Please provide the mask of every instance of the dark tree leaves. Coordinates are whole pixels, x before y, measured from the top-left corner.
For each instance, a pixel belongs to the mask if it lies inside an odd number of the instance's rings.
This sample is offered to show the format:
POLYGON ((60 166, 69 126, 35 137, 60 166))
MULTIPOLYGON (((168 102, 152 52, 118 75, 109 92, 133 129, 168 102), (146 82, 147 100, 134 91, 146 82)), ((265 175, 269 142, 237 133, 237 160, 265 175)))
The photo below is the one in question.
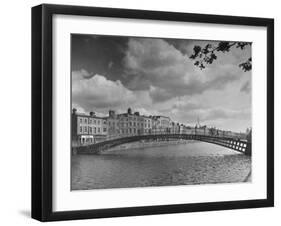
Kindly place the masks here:
MULTIPOLYGON (((221 41, 223 42, 219 42, 216 46, 209 44, 203 47, 196 45, 195 45, 193 49, 193 53, 190 57, 190 59, 195 60, 196 60, 194 64, 194 65, 199 67, 201 70, 206 68, 206 64, 212 64, 216 59, 217 61, 217 56, 214 52, 220 52, 225 53, 230 51, 232 47, 236 46, 236 48, 238 48, 242 50, 244 50, 247 45, 251 45, 251 43, 245 42, 231 42, 221 41)), ((239 67, 244 71, 250 71, 252 68, 252 59, 250 58, 245 62, 239 64, 239 67)))
POLYGON ((225 52, 229 52, 230 48, 232 45, 231 46, 230 42, 219 42, 218 46, 216 50, 218 51, 225 52))
POLYGON ((239 64, 239 68, 240 66, 244 72, 249 71, 252 69, 252 60, 250 57, 246 62, 239 64))
POLYGON ((204 54, 208 54, 212 48, 212 45, 211 44, 207 44, 202 50, 203 55, 204 54))
POLYGON ((194 46, 193 50, 193 54, 189 57, 192 59, 193 59, 197 58, 199 54, 201 51, 201 47, 199 46, 194 46))
POLYGON ((245 47, 246 46, 250 43, 241 42, 237 42, 236 48, 240 48, 242 51, 245 47))

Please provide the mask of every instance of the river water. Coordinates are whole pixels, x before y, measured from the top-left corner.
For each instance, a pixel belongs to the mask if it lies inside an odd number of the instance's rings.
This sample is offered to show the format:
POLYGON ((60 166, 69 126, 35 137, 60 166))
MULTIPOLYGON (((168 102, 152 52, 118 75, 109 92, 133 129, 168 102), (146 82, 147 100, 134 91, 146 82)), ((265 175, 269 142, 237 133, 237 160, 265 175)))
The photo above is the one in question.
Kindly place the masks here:
POLYGON ((182 144, 156 147, 148 147, 133 149, 111 151, 100 155, 73 155, 71 161, 71 189, 75 190, 115 188, 154 186, 200 184, 213 183, 229 183, 249 181, 251 169, 251 157, 245 155, 217 145, 200 142, 190 142, 186 144, 182 144))

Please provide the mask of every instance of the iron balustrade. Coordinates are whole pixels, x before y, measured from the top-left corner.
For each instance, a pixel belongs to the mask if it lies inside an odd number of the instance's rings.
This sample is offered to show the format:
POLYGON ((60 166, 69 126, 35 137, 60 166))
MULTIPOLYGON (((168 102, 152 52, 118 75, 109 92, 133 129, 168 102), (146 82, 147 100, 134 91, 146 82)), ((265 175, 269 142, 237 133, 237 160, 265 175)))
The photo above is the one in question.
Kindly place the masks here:
POLYGON ((243 153, 247 155, 251 155, 251 142, 246 139, 242 139, 238 137, 230 136, 215 135, 211 135, 199 134, 198 131, 182 131, 178 133, 171 131, 165 131, 159 130, 161 131, 151 131, 147 133, 137 134, 130 134, 128 137, 128 134, 120 134, 108 136, 102 141, 97 143, 92 144, 73 147, 75 153, 85 154, 98 153, 107 149, 124 144, 129 143, 141 141, 155 141, 175 139, 186 140, 196 140, 209 143, 215 144, 243 153))

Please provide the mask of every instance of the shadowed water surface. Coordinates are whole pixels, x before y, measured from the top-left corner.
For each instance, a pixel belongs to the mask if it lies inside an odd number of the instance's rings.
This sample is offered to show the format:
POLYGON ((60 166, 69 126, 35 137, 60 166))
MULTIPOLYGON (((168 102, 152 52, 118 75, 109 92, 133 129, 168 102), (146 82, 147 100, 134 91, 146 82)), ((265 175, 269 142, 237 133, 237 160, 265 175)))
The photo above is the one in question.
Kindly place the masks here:
POLYGON ((71 190, 77 190, 111 188, 139 187, 148 186, 183 185, 189 184, 218 183, 243 182, 248 175, 251 169, 251 157, 245 155, 217 145, 199 142, 191 142, 189 143, 170 146, 150 147, 113 151, 99 155, 80 155, 72 156, 71 190))

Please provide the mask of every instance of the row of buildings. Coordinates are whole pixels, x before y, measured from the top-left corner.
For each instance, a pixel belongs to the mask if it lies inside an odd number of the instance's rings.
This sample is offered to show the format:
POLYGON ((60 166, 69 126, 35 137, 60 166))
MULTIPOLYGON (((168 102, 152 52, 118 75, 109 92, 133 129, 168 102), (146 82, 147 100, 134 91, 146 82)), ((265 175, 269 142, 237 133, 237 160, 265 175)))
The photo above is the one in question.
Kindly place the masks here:
POLYGON ((113 139, 118 137, 133 136, 138 135, 167 133, 178 134, 204 134, 221 135, 218 130, 204 126, 197 125, 193 127, 187 126, 183 124, 173 122, 168 116, 148 116, 142 115, 138 112, 132 112, 131 107, 125 113, 119 114, 112 110, 109 110, 108 116, 102 117, 97 116, 93 111, 88 114, 79 113, 75 108, 72 111, 72 141, 73 145, 86 145, 101 142, 109 139, 113 139))

